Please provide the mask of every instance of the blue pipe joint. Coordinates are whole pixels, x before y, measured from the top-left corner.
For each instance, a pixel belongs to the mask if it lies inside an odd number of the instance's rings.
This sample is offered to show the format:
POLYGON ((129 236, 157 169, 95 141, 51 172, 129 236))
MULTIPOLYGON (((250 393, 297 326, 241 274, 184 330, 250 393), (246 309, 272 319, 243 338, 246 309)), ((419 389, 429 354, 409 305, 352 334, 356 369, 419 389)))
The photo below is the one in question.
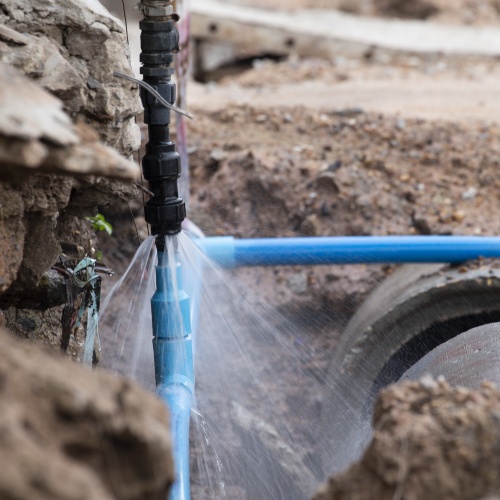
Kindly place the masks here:
POLYGON ((178 384, 187 387, 192 394, 194 390, 193 350, 191 330, 191 312, 189 297, 182 287, 181 265, 177 263, 175 267, 175 277, 170 266, 161 266, 163 257, 160 253, 159 257, 160 265, 156 267, 156 291, 151 300, 153 327, 153 340, 155 364, 156 382, 157 386, 171 384, 178 384))
POLYGON ((194 380, 193 357, 192 338, 190 336, 180 339, 154 339, 156 386, 179 385, 185 386, 193 395, 194 391, 194 380))
POLYGON ((215 237, 199 238, 194 240, 196 244, 212 261, 221 266, 227 268, 231 268, 238 267, 239 263, 236 262, 235 249, 235 238, 231 236, 213 236, 215 237))

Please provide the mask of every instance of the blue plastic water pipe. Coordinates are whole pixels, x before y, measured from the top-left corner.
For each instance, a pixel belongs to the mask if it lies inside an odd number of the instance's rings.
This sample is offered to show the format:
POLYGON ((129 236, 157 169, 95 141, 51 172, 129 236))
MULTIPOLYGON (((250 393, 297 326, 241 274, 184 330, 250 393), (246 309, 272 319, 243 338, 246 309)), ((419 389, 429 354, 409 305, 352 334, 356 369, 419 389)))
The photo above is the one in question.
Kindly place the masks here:
POLYGON ((209 237, 194 240, 204 253, 221 266, 229 268, 244 266, 358 264, 393 263, 458 263, 480 257, 500 257, 500 237, 444 236, 355 236, 351 237, 318 237, 251 239, 236 239, 232 237, 209 237))
POLYGON ((183 288, 181 268, 179 263, 170 264, 167 259, 176 257, 159 251, 156 272, 156 291, 151 300, 153 327, 154 360, 158 396, 166 403, 170 410, 171 428, 175 469, 175 480, 170 495, 170 500, 190 500, 189 462, 189 432, 190 414, 193 401, 194 383, 193 351, 191 329, 190 300, 183 288))

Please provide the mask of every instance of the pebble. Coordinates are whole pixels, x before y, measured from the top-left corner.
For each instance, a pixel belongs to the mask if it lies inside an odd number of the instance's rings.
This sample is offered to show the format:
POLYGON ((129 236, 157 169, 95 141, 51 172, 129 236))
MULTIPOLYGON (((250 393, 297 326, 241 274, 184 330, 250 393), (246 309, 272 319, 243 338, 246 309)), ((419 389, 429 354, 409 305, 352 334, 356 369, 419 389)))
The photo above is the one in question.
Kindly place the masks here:
POLYGON ((469 187, 462 195, 462 199, 465 200, 469 200, 474 199, 477 195, 477 189, 474 187, 469 187))
POLYGON ((372 201, 370 195, 368 195, 364 194, 366 195, 361 195, 356 198, 356 202, 357 206, 362 207, 367 207, 371 205, 372 203, 372 201))
POLYGON ((336 194, 340 192, 340 190, 336 182, 335 175, 333 172, 327 171, 321 173, 318 177, 316 181, 316 187, 321 190, 329 194, 336 194))
POLYGON ((327 202, 323 202, 323 203, 321 206, 320 211, 321 215, 326 217, 327 216, 331 215, 331 211, 329 206, 327 202))
POLYGON ((224 150, 219 148, 215 148, 217 149, 212 150, 210 154, 210 159, 216 162, 219 162, 225 159, 226 158, 226 154, 224 150))
POLYGON ((432 376, 428 374, 426 374, 421 378, 419 382, 421 386, 425 389, 430 390, 432 391, 438 387, 438 384, 436 380, 434 380, 432 376))
POLYGON ((307 293, 308 283, 308 276, 304 273, 296 273, 288 277, 287 283, 290 290, 294 293, 299 295, 303 295, 307 293))
POLYGON ((465 218, 466 215, 464 211, 459 209, 457 210, 455 210, 452 214, 452 219, 457 222, 462 222, 465 218))
POLYGON ((316 214, 311 214, 301 223, 300 228, 301 233, 307 236, 317 236, 320 232, 320 224, 318 218, 316 214))
POLYGON ((342 163, 341 160, 337 160, 332 163, 328 165, 327 170, 330 172, 335 172, 342 167, 342 163))

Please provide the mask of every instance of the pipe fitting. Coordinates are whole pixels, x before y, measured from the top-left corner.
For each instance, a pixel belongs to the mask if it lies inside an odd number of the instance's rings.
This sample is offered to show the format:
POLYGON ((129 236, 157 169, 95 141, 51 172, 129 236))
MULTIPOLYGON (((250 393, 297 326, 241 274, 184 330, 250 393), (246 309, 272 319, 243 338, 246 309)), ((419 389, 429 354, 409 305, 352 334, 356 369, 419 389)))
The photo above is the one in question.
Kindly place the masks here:
MULTIPOLYGON (((141 88, 141 98, 144 109, 144 121, 148 126, 149 141, 146 146, 146 153, 142 159, 143 172, 153 196, 145 205, 145 218, 147 223, 151 225, 152 234, 157 236, 157 247, 162 250, 163 245, 161 236, 178 234, 181 230, 181 225, 186 216, 185 202, 178 196, 178 182, 181 172, 180 156, 175 149, 175 145, 170 139, 169 127, 171 110, 164 105, 153 95, 141 88)), ((141 34, 141 51, 140 60, 142 64, 140 71, 143 76, 143 81, 148 84, 168 103, 173 105, 176 98, 176 85, 172 80, 174 55, 179 46, 179 34, 175 22, 172 3, 168 1, 143 0, 140 9, 145 18, 140 22, 141 34)))
POLYGON ((173 0, 142 0, 137 6, 138 10, 142 13, 144 17, 168 17, 172 15, 174 11, 173 0))
POLYGON ((145 5, 140 9, 142 13, 145 17, 168 17, 172 15, 174 11, 173 9, 173 5, 169 4, 164 6, 153 6, 145 5))

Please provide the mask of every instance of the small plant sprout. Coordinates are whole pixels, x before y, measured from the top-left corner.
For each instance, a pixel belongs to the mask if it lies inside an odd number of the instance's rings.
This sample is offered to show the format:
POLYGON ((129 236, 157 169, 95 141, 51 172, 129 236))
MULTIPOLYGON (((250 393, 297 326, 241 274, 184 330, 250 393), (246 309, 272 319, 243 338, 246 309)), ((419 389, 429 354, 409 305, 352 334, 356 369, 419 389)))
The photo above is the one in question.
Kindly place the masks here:
POLYGON ((84 218, 92 223, 92 228, 96 231, 106 231, 110 236, 113 230, 112 226, 105 218, 102 214, 99 213, 95 216, 89 216, 84 218))

